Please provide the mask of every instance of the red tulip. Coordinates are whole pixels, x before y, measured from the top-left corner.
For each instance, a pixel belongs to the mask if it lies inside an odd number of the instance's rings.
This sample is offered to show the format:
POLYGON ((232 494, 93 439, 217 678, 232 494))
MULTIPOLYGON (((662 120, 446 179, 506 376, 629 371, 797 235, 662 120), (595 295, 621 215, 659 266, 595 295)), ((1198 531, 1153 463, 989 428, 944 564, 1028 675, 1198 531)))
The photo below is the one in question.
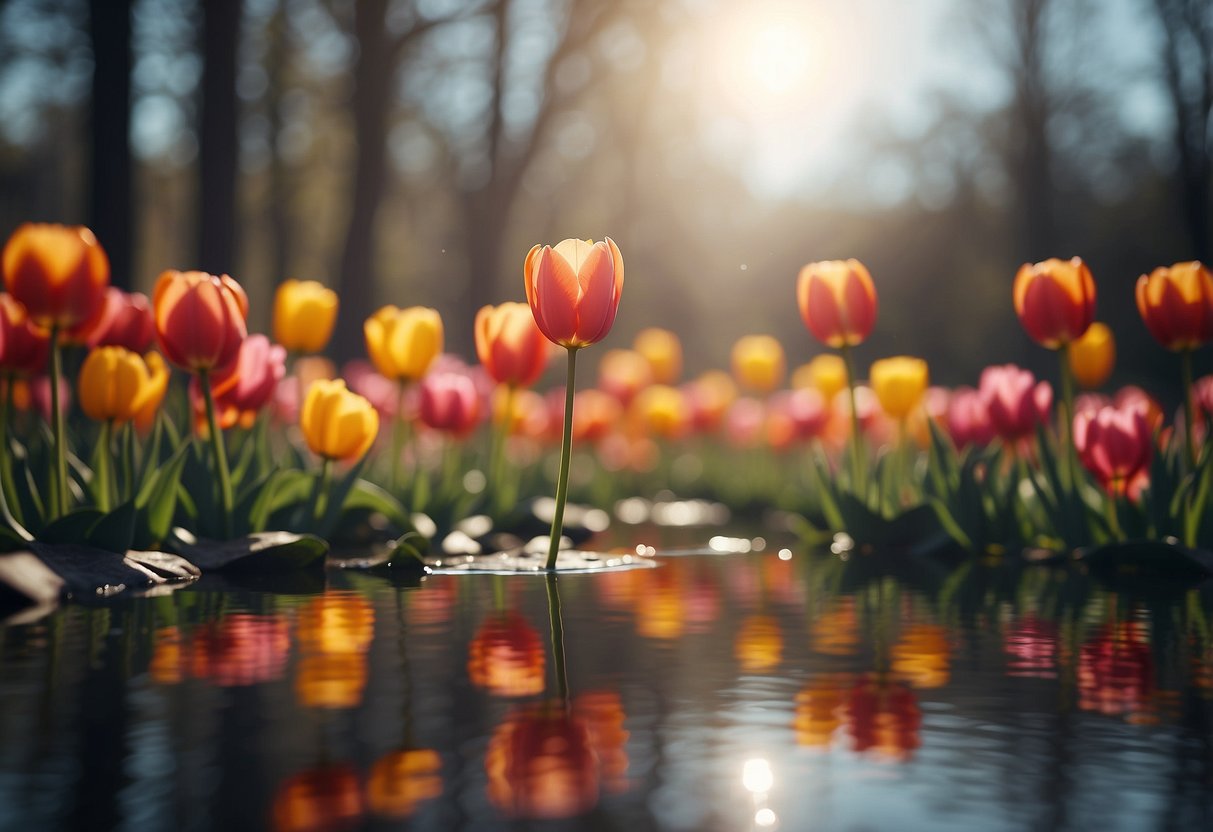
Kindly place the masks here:
POLYGON ((1094 320, 1096 291, 1090 270, 1081 258, 1075 257, 1068 261, 1053 258, 1034 264, 1024 264, 1019 270, 1014 281, 1013 294, 1015 309, 1024 328, 1032 339, 1049 349, 1058 349, 1083 335, 1094 320))
POLYGON ((100 305, 110 277, 110 268, 107 256, 91 231, 87 228, 48 224, 26 223, 19 227, 8 240, 2 254, 5 285, 14 298, 23 304, 34 323, 45 330, 54 326, 69 328, 91 318, 100 305))
POLYGON ((481 409, 479 395, 474 382, 468 374, 454 371, 439 371, 428 374, 420 383, 420 419, 426 426, 458 436, 465 436, 475 429, 479 421, 481 409))
POLYGON ((1173 351, 1195 348, 1213 339, 1213 273, 1199 261, 1189 261, 1155 269, 1149 276, 1141 275, 1136 285, 1136 299, 1138 310, 1149 331, 1162 346, 1173 351))
POLYGON ((979 391, 985 404, 990 421, 995 433, 1005 441, 1013 442, 1032 436, 1038 424, 1047 421, 1052 403, 1052 387, 1046 382, 1037 383, 1033 374, 1014 365, 1008 364, 987 367, 983 370, 979 384, 979 391))
POLYGON ((148 297, 141 293, 128 293, 112 286, 107 289, 95 315, 68 333, 69 340, 77 341, 89 347, 104 346, 120 346, 134 352, 142 354, 149 349, 155 334, 154 319, 148 297))
POLYGON ((831 348, 839 348, 858 345, 868 337, 875 323, 878 305, 876 291, 868 270, 857 259, 810 263, 801 269, 797 286, 797 301, 803 321, 814 337, 831 348))
POLYGON ((529 251, 524 264, 524 279, 527 298, 536 323, 548 340, 567 348, 580 348, 600 341, 610 331, 616 316, 624 281, 624 267, 621 252, 610 237, 598 243, 567 238, 554 247, 536 245, 529 251))
MULTIPOLYGON (((255 334, 247 338, 241 345, 237 360, 213 380, 213 389, 221 426, 226 429, 239 421, 250 423, 259 411, 274 399, 279 384, 286 374, 286 349, 280 345, 272 344, 265 335, 255 334)), ((196 408, 201 412, 203 403, 195 381, 191 388, 196 408)))
POLYGON ((543 333, 538 328, 527 304, 508 302, 495 307, 483 306, 475 317, 475 345, 478 358, 492 379, 498 383, 527 388, 536 382, 546 368, 549 352, 549 345, 543 333))
POLYGON ((0 294, 0 372, 28 375, 41 373, 45 367, 48 355, 49 341, 46 333, 33 325, 24 307, 9 294, 0 294))
POLYGON ((545 683, 545 646, 539 634, 521 614, 511 611, 491 615, 483 623, 469 645, 468 676, 472 684, 501 697, 532 696, 543 692, 545 683))
POLYGON ((155 288, 153 301, 156 331, 162 351, 171 362, 190 372, 227 369, 236 360, 247 333, 245 321, 248 309, 247 296, 239 284, 227 275, 215 276, 201 272, 166 271, 160 277, 155 288))
POLYGON ((1139 407, 1129 406, 1124 407, 1106 406, 1098 409, 1079 412, 1074 421, 1073 432, 1075 448, 1082 463, 1092 472, 1103 487, 1114 495, 1125 495, 1136 478, 1145 471, 1151 459, 1153 447, 1152 431, 1139 407))
POLYGON ((583 719, 569 714, 560 704, 539 705, 510 715, 492 733, 485 759, 489 801, 509 817, 524 819, 561 819, 574 817, 590 810, 598 801, 599 762, 592 746, 588 726, 583 719))

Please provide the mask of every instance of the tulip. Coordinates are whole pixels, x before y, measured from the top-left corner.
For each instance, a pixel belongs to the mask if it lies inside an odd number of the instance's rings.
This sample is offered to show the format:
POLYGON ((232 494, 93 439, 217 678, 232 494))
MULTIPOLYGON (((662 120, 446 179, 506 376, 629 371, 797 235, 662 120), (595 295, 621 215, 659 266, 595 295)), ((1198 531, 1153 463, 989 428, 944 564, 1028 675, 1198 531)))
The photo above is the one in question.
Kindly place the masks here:
POLYGON ((162 356, 157 351, 145 354, 144 359, 149 372, 149 386, 141 408, 136 414, 133 422, 137 430, 144 433, 150 430, 166 394, 170 376, 170 371, 162 356))
POLYGON ((871 385, 885 413, 893 419, 903 421, 922 399, 928 384, 928 366, 922 359, 901 356, 875 361, 870 370, 871 385))
POLYGON ((367 399, 348 390, 343 380, 315 380, 308 389, 300 414, 300 427, 310 450, 327 461, 359 460, 369 449, 377 436, 379 424, 378 414, 367 399))
POLYGON ((50 380, 54 467, 54 485, 48 518, 53 521, 69 510, 71 497, 68 485, 66 431, 60 397, 62 372, 59 349, 61 333, 90 318, 98 308, 109 280, 109 259, 91 231, 83 227, 26 223, 19 227, 9 239, 1 255, 5 285, 14 298, 25 307, 28 317, 36 326, 49 331, 50 380))
POLYGON ((524 280, 527 298, 537 325, 549 340, 568 349, 578 349, 599 342, 610 331, 616 316, 624 281, 623 255, 610 237, 601 242, 566 239, 554 247, 537 245, 530 250, 524 262, 524 280))
POLYGON ((821 395, 814 389, 796 389, 775 394, 770 398, 766 427, 768 443, 776 449, 784 449, 796 441, 812 439, 821 434, 828 422, 830 414, 821 395))
POLYGON ((701 432, 713 432, 720 426, 729 407, 737 397, 737 388, 730 375, 720 370, 712 370, 704 373, 684 388, 692 413, 692 418, 696 429, 701 432))
POLYGON ((142 353, 147 351, 155 336, 155 323, 149 299, 143 293, 128 293, 111 286, 106 289, 102 302, 93 317, 66 333, 68 340, 82 343, 88 347, 105 346, 121 346, 133 352, 142 353))
POLYGON ((308 354, 322 351, 330 340, 338 309, 338 299, 336 293, 316 281, 303 281, 288 279, 279 285, 275 294, 273 312, 273 338, 288 351, 294 353, 308 354))
POLYGON ((1052 404, 1052 387, 1046 382, 1037 382, 1033 374, 1014 365, 989 366, 983 370, 979 384, 979 390, 994 432, 1007 443, 1016 443, 1025 440, 1035 432, 1037 426, 1047 420, 1052 404))
POLYGON ((1071 372, 1079 386, 1090 389, 1097 388, 1105 384, 1114 369, 1116 356, 1115 338, 1110 328, 1102 322, 1094 322, 1084 334, 1070 345, 1068 357, 1071 372))
POLYGON ((97 486, 98 508, 103 511, 110 510, 113 485, 110 463, 113 425, 130 422, 139 414, 158 390, 146 361, 138 354, 117 346, 106 346, 93 349, 83 363, 78 380, 80 405, 89 418, 102 423, 99 440, 100 452, 97 456, 97 486))
POLYGON ((394 421, 391 462, 391 483, 394 491, 400 489, 400 460, 405 439, 404 401, 410 384, 422 378, 442 351, 444 336, 443 322, 437 310, 424 307, 398 308, 394 306, 384 306, 364 322, 364 334, 368 354, 379 373, 397 384, 397 413, 401 415, 394 421))
MULTIPOLYGON (((1146 472, 1152 455, 1153 445, 1152 433, 1144 415, 1139 408, 1107 406, 1094 411, 1085 411, 1076 416, 1073 435, 1079 459, 1113 498, 1129 496, 1131 488, 1138 489, 1142 484, 1136 480, 1146 472)), ((1115 533, 1120 536, 1114 502, 1109 502, 1109 518, 1115 533)))
POLYGON ((834 349, 843 349, 859 345, 868 337, 875 323, 877 312, 877 295, 869 272, 858 260, 851 259, 843 261, 825 261, 808 264, 800 270, 797 287, 797 299, 801 315, 807 328, 822 343, 834 349))
POLYGON ((831 402, 836 394, 847 387, 847 371, 845 362, 840 356, 826 353, 814 357, 808 363, 797 368, 792 378, 792 386, 799 389, 814 388, 821 394, 827 404, 831 402))
POLYGON ((256 614, 237 612, 200 626, 195 632, 190 658, 190 674, 196 678, 209 680, 222 687, 250 686, 270 682, 282 678, 287 666, 291 642, 288 619, 280 614, 256 614))
POLYGON ((684 434, 690 420, 688 405, 682 392, 676 388, 666 385, 654 385, 642 391, 635 401, 635 410, 650 433, 657 437, 668 440, 678 439, 684 434))
POLYGON ((769 393, 779 386, 783 379, 785 371, 784 351, 777 339, 768 335, 753 335, 740 338, 734 345, 731 354, 732 369, 735 377, 742 386, 759 393, 769 393))
POLYGON ((920 623, 909 626, 890 650, 891 669, 894 676, 917 688, 926 689, 942 687, 949 681, 951 648, 946 629, 938 625, 920 623))
POLYGON ((610 237, 600 243, 567 238, 554 247, 535 245, 524 260, 524 282, 528 301, 537 326, 550 341, 566 348, 568 354, 561 456, 554 513, 546 568, 550 571, 556 567, 568 486, 568 473, 571 456, 576 356, 578 350, 599 341, 607 335, 615 321, 624 281, 623 255, 610 237))
POLYGON ((237 359, 227 371, 214 377, 213 390, 221 428, 227 428, 239 422, 245 427, 251 427, 258 413, 272 401, 286 372, 286 350, 282 345, 272 344, 265 335, 257 334, 248 337, 241 346, 237 359))
POLYGON ((847 730, 851 737, 854 749, 859 752, 872 751, 878 755, 897 761, 905 761, 920 744, 921 712, 912 690, 901 683, 879 679, 869 674, 861 677, 850 692, 844 711, 847 730))
POLYGON ((495 382, 513 387, 529 387, 535 383, 546 368, 548 357, 548 342, 537 326, 528 306, 522 303, 508 302, 495 307, 486 305, 480 309, 475 318, 475 344, 478 359, 495 382))
POLYGON ((101 304, 110 275, 108 258, 92 232, 87 228, 48 224, 25 223, 16 230, 7 242, 2 254, 5 285, 14 298, 22 304, 35 324, 44 329, 63 331, 91 318, 101 304))
POLYGON ((48 354, 49 340, 45 332, 33 325, 24 307, 10 294, 0 294, 0 372, 6 376, 13 375, 27 376, 41 373, 44 369, 48 354))
POLYGON ((1031 338, 1048 349, 1060 349, 1082 336, 1093 322, 1096 293, 1094 282, 1090 270, 1081 258, 1075 257, 1068 261, 1053 258, 1034 264, 1024 264, 1016 275, 1013 288, 1014 307, 1021 323, 1031 338))
POLYGON ((963 387, 954 390, 949 401, 946 419, 948 432, 957 449, 963 449, 968 446, 984 447, 993 439, 994 433, 985 399, 979 391, 972 388, 963 387))
POLYGON ((650 363, 637 351, 622 349, 612 349, 603 354, 599 366, 599 387, 604 391, 616 397, 624 407, 628 406, 639 392, 654 382, 650 363))
POLYGON ((480 400, 473 381, 466 373, 445 371, 432 373, 425 377, 420 384, 420 420, 428 427, 448 433, 457 438, 465 437, 473 431, 479 422, 480 412, 480 400))
POLYGON ((673 384, 681 373, 683 356, 680 341, 674 333, 660 328, 648 328, 641 331, 636 337, 633 344, 635 351, 644 357, 650 367, 653 380, 660 384, 673 384))
MULTIPOLYGON (((572 424, 572 439, 578 443, 595 443, 604 438, 622 419, 623 410, 617 399, 599 390, 591 389, 576 393, 576 402, 572 424)), ((564 417, 564 410, 558 410, 560 403, 557 399, 553 421, 559 423, 564 417)))
POLYGON ((1149 276, 1141 275, 1136 285, 1136 300, 1139 313, 1152 335, 1167 349, 1180 352, 1184 392, 1186 460, 1194 465, 1196 457, 1193 433, 1195 418, 1192 405, 1192 351, 1213 338, 1213 273, 1199 261, 1189 261, 1155 269, 1149 276))
POLYGON ((158 280, 152 297, 157 336, 162 350, 169 361, 197 376, 205 406, 215 468, 218 474, 223 527, 226 534, 231 536, 234 499, 226 454, 214 407, 211 373, 216 372, 222 374, 236 361, 247 334, 246 323, 248 300, 243 288, 228 275, 216 276, 201 272, 165 271, 158 280))

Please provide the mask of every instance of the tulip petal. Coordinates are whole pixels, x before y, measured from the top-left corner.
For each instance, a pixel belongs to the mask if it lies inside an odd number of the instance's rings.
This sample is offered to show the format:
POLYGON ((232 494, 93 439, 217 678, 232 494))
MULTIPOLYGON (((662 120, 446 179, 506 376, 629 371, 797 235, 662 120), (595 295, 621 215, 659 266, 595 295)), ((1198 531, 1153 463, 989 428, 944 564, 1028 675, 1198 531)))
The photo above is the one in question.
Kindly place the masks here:
POLYGON ((581 292, 577 313, 578 317, 577 335, 579 341, 589 344, 601 340, 609 331, 614 321, 614 314, 617 307, 615 292, 616 283, 613 271, 614 262, 609 248, 603 243, 596 243, 582 262, 578 276, 581 292))
POLYGON ((538 312, 537 321, 549 339, 566 346, 575 339, 577 332, 577 307, 579 288, 577 276, 565 258, 545 247, 536 264, 535 295, 538 312))

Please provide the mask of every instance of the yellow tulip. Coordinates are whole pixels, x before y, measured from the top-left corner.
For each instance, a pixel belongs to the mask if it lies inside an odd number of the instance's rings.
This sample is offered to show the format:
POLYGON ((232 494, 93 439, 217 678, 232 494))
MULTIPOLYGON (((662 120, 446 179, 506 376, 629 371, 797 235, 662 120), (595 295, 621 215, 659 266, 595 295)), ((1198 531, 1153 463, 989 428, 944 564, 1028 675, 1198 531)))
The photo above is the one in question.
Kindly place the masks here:
POLYGON ((792 386, 798 389, 816 389, 827 403, 831 402, 834 396, 847 387, 847 373, 844 360, 836 354, 825 353, 815 357, 808 363, 800 367, 793 373, 792 386))
POLYGON ((164 399, 170 378, 170 371, 163 357, 157 352, 150 352, 143 357, 149 373, 150 382, 148 393, 134 419, 135 427, 140 431, 146 431, 150 429, 164 399))
POLYGON ((1115 366, 1116 354, 1115 338, 1110 328, 1101 321, 1092 324, 1082 336, 1071 343, 1068 356, 1071 369, 1076 380, 1080 386, 1092 389, 1100 387, 1108 380, 1115 366))
POLYGON ((378 432, 379 424, 378 413, 367 399, 348 390, 343 380, 315 380, 308 389, 300 414, 300 426, 308 446, 317 455, 334 460, 359 459, 368 451, 378 432))
POLYGON ((736 342, 732 351, 732 364, 734 375, 742 385, 760 393, 770 392, 780 385, 785 371, 785 360, 782 346, 774 337, 767 335, 752 335, 743 337, 736 342))
POLYGON ((273 339, 291 352, 302 353, 315 353, 323 350, 331 337, 338 309, 338 298, 334 291, 315 281, 303 281, 288 279, 279 285, 275 295, 273 314, 273 339))
POLYGON ((921 359, 901 356, 879 360, 873 363, 870 372, 870 380, 873 390, 885 413, 893 419, 903 419, 920 403, 928 385, 928 368, 926 362, 921 359))
POLYGON ((412 307, 401 309, 394 306, 384 306, 364 323, 364 332, 368 353, 377 370, 387 378, 398 381, 417 381, 426 373, 434 359, 443 351, 443 322, 437 310, 424 307, 412 307))
POLYGON ((82 364, 78 384, 80 405, 88 417, 97 421, 111 421, 121 423, 133 420, 155 391, 151 372, 143 357, 122 347, 106 346, 93 349, 82 364))
POLYGON ((683 435, 690 423, 690 415, 686 398, 682 392, 676 388, 665 385, 654 385, 643 390, 635 400, 634 406, 643 423, 652 435, 665 439, 676 439, 683 435))
POLYGON ((668 330, 657 328, 647 328, 637 335, 633 344, 635 351, 644 357, 650 367, 653 380, 660 384, 673 384, 681 374, 683 357, 681 344, 677 336, 668 330))

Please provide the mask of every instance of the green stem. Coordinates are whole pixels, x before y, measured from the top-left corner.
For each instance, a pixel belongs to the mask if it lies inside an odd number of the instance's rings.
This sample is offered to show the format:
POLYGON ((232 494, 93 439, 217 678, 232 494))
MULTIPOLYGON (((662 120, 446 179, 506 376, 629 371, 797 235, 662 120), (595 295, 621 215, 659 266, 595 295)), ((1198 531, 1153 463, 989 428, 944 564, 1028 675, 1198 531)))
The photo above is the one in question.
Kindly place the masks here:
POLYGON ((855 495, 866 505, 867 501, 866 488, 864 481, 864 466, 862 460, 862 439, 859 418, 857 410, 856 385, 856 377, 852 355, 850 347, 844 344, 841 351, 846 369, 850 408, 851 422, 851 447, 852 485, 855 495))
POLYGON ((107 514, 112 508, 111 499, 112 489, 112 465, 111 458, 113 421, 107 419, 102 423, 98 440, 100 447, 97 457, 97 468, 95 475, 98 481, 97 488, 97 508, 107 514))
POLYGON ((401 486, 400 477, 401 458, 405 441, 405 432, 407 425, 405 418, 405 402, 408 384, 405 379, 399 379, 398 384, 397 405, 393 429, 390 486, 394 494, 398 494, 401 486))
POLYGON ((200 386, 203 396, 210 439, 215 467, 218 474, 219 481, 223 531, 226 539, 233 538, 233 508, 234 504, 231 478, 222 435, 216 415, 208 369, 203 369, 198 372, 200 386))
POLYGON ((313 502, 313 510, 312 515, 315 522, 319 523, 326 511, 331 483, 331 476, 332 460, 325 456, 322 462, 321 472, 316 484, 313 502))
POLYGON ((1062 402, 1058 415, 1058 431, 1059 449, 1065 456, 1063 484, 1072 493, 1077 491, 1078 479, 1076 452, 1069 438, 1072 430, 1074 410, 1074 401, 1073 378, 1069 358, 1070 344, 1064 344, 1058 351, 1062 389, 1062 402))
POLYGON ((568 687, 561 606, 557 583, 558 579, 556 573, 552 572, 546 576, 546 585, 555 678, 561 702, 567 707, 568 703, 568 687))
POLYGON ((555 570, 563 527, 563 515, 567 498, 569 471, 571 458, 572 423, 573 415, 577 347, 569 347, 568 352, 565 405, 560 465, 556 496, 556 503, 550 535, 550 544, 545 568, 550 571, 555 570))
POLYGON ((50 340, 50 362, 51 412, 55 465, 55 485, 52 491, 50 517, 52 521, 67 513, 70 507, 70 492, 68 484, 67 453, 64 419, 60 401, 60 379, 62 375, 62 358, 59 340, 60 326, 56 324, 51 327, 50 340))
POLYGON ((1193 389, 1193 372, 1192 351, 1189 347, 1181 351, 1181 363, 1185 421, 1184 439, 1185 445, 1185 458, 1189 466, 1194 467, 1196 462, 1196 455, 1194 437, 1195 410, 1192 399, 1193 389))
POLYGON ((443 468, 441 489, 442 499, 453 502, 459 485, 460 451, 459 445, 453 435, 445 438, 445 447, 443 455, 443 468))
POLYGON ((1121 528, 1118 517, 1118 499, 1117 492, 1122 489, 1119 480, 1115 480, 1111 483, 1112 487, 1106 501, 1106 511, 1111 533, 1116 541, 1123 541, 1125 537, 1121 528))
POLYGON ((131 421, 126 421, 121 428, 121 439, 123 466, 123 477, 119 492, 119 501, 124 501, 134 496, 134 473, 136 469, 134 441, 133 434, 134 429, 131 421))

